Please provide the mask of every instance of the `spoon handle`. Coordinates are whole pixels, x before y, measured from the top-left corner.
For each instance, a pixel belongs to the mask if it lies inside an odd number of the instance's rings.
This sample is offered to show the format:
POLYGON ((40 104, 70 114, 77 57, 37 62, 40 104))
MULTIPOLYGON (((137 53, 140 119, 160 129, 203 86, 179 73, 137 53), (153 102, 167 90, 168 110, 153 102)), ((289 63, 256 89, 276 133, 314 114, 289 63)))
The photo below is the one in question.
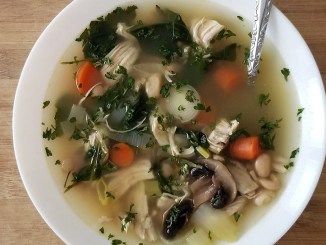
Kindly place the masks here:
POLYGON ((255 12, 253 25, 251 45, 250 50, 250 54, 247 67, 248 71, 248 77, 249 79, 247 84, 252 85, 256 82, 254 81, 258 71, 258 67, 263 46, 263 43, 266 32, 267 27, 272 6, 272 0, 256 0, 256 8, 255 12))

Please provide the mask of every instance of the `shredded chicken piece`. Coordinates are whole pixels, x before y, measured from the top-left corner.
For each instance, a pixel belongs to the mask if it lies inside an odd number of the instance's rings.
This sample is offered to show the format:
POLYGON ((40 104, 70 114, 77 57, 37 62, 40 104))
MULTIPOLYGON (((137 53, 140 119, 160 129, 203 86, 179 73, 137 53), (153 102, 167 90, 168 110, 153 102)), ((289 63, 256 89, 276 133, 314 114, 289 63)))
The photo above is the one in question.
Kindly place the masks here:
POLYGON ((209 149, 213 152, 217 154, 219 154, 224 148, 227 144, 231 135, 234 133, 240 123, 236 120, 233 120, 229 122, 224 119, 222 119, 215 127, 213 131, 209 134, 208 139, 209 145, 210 143, 209 149))
POLYGON ((136 233, 139 237, 140 239, 145 240, 156 241, 157 239, 157 234, 154 228, 152 218, 149 213, 148 202, 147 197, 145 191, 145 186, 143 181, 139 182, 135 185, 133 187, 130 191, 129 197, 129 201, 134 204, 134 211, 138 214, 135 216, 135 220, 134 225, 136 233))
POLYGON ((237 212, 241 212, 247 203, 247 198, 243 196, 239 196, 231 203, 224 208, 222 209, 225 210, 227 214, 231 216, 232 215, 237 212))
POLYGON ((135 162, 129 167, 112 173, 105 176, 105 180, 107 183, 107 188, 115 197, 115 199, 118 199, 125 193, 134 185, 138 182, 154 178, 152 171, 149 172, 151 166, 151 162, 147 159, 140 159, 135 162))
POLYGON ((226 166, 235 180, 238 192, 239 192, 243 195, 245 195, 252 196, 257 188, 258 190, 259 186, 251 177, 249 173, 246 168, 242 166, 239 162, 232 161, 232 162, 227 165, 226 166))
POLYGON ((123 23, 117 23, 117 29, 116 33, 125 39, 116 45, 105 57, 110 61, 102 67, 101 72, 106 79, 106 82, 109 87, 114 85, 118 79, 114 80, 108 78, 104 75, 108 73, 113 73, 117 70, 119 66, 122 66, 129 70, 131 66, 135 64, 140 54, 140 47, 138 42, 136 38, 127 31, 128 27, 123 23))
POLYGON ((167 131, 165 130, 163 130, 162 125, 159 124, 158 119, 158 118, 153 115, 151 115, 149 119, 151 127, 152 132, 156 140, 160 146, 169 145, 169 136, 167 131))
POLYGON ((205 48, 209 47, 212 40, 220 31, 224 29, 224 26, 214 20, 211 20, 203 18, 201 19, 195 19, 191 25, 190 30, 191 36, 192 34, 193 41, 205 48))

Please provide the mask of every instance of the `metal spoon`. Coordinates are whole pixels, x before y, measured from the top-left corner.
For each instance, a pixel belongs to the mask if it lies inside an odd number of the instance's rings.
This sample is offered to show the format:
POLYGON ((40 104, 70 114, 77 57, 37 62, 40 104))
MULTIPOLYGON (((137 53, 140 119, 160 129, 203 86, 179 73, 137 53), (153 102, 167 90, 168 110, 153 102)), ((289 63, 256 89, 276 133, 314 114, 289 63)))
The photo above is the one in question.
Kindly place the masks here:
POLYGON ((256 8, 253 25, 251 45, 250 50, 250 54, 247 67, 248 71, 248 85, 254 85, 256 76, 257 76, 258 68, 264 40, 271 10, 272 6, 272 0, 256 0, 256 8))

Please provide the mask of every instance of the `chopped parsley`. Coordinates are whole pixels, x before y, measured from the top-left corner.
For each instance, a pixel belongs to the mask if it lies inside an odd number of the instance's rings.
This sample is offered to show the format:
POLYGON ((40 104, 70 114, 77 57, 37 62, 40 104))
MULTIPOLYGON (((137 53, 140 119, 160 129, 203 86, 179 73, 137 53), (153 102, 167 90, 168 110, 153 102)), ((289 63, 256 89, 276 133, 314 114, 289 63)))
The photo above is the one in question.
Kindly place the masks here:
POLYGON ((224 29, 220 31, 214 40, 222 40, 223 38, 227 39, 231 37, 236 36, 236 34, 230 30, 226 29, 224 29))
POLYGON ((73 61, 64 61, 60 63, 63 64, 73 64, 77 65, 81 62, 84 62, 86 60, 84 59, 78 60, 76 55, 75 57, 74 55, 73 61))
POLYGON ((55 165, 61 165, 61 161, 60 160, 56 160, 55 165))
POLYGON ((212 235, 210 229, 208 232, 208 236, 209 240, 212 240, 212 235))
POLYGON ((178 106, 178 111, 184 111, 185 109, 185 107, 181 105, 178 106))
POLYGON ((105 194, 107 198, 115 199, 115 196, 110 192, 106 191, 105 194))
POLYGON ((149 148, 153 147, 156 143, 156 142, 151 136, 145 146, 145 148, 149 148))
POLYGON ((185 98, 186 100, 192 103, 194 103, 194 102, 199 100, 195 95, 195 94, 193 90, 187 90, 185 98))
POLYGON ((287 68, 283 68, 281 71, 282 75, 283 75, 285 80, 288 81, 288 78, 290 74, 290 70, 287 68))
POLYGON ((205 105, 204 105, 200 103, 196 103, 198 104, 193 107, 195 110, 206 110, 206 109, 205 105))
POLYGON ((158 100, 154 97, 149 97, 147 101, 146 102, 147 105, 156 105, 157 101, 158 100))
POLYGON ((98 230, 103 234, 104 234, 104 227, 102 227, 98 230))
POLYGON ((117 8, 110 13, 105 16, 100 17, 96 20, 90 22, 89 27, 84 30, 81 34, 75 41, 82 42, 84 56, 92 62, 98 64, 97 66, 102 66, 106 62, 105 57, 111 50, 115 47, 118 40, 118 34, 116 33, 117 23, 122 21, 128 25, 131 24, 136 15, 136 11, 137 7, 133 5, 128 7, 124 9, 120 7, 117 8))
POLYGON ((237 16, 237 18, 241 21, 243 21, 245 19, 241 16, 237 16))
POLYGON ((300 122, 302 118, 302 114, 304 110, 304 108, 299 108, 297 111, 298 122, 299 120, 300 122))
POLYGON ((192 231, 194 232, 192 233, 196 233, 197 231, 195 226, 192 231))
POLYGON ((45 151, 47 156, 50 157, 48 156, 52 156, 52 154, 51 149, 50 151, 48 147, 45 147, 45 151))
POLYGON ((105 77, 112 80, 116 80, 118 75, 111 72, 107 72, 106 74, 105 72, 105 77))
POLYGON ((295 158, 298 153, 299 153, 300 149, 301 148, 298 148, 296 149, 291 152, 290 159, 291 159, 295 158))
POLYGON ((237 212, 236 211, 233 215, 234 218, 236 222, 238 222, 241 216, 241 214, 237 212))
POLYGON ((249 31, 248 35, 251 39, 252 37, 252 33, 250 32, 249 31))
POLYGON ((294 162, 292 161, 290 162, 286 165, 284 165, 284 168, 288 170, 289 169, 294 166, 294 162))
POLYGON ((260 94, 259 97, 259 104, 262 108, 263 105, 267 106, 271 101, 270 96, 269 98, 270 94, 268 93, 266 94, 260 94))
POLYGON ((114 237, 114 235, 110 233, 108 236, 108 240, 109 240, 114 237))
POLYGON ((49 128, 47 127, 43 133, 42 135, 44 139, 47 139, 48 141, 53 140, 58 136, 58 133, 55 127, 51 125, 51 128, 49 128))
POLYGON ((134 204, 130 204, 129 210, 126 212, 126 216, 124 218, 120 217, 119 218, 121 222, 121 229, 122 233, 124 231, 126 232, 130 223, 133 222, 137 214, 138 213, 132 212, 132 210, 134 206, 134 204))
POLYGON ((260 127, 261 131, 259 135, 260 143, 262 148, 268 150, 274 150, 274 142, 276 135, 275 133, 274 133, 277 128, 280 128, 280 123, 282 120, 282 118, 277 120, 274 122, 269 122, 265 117, 261 117, 263 118, 260 118, 259 122, 261 125, 260 127))
POLYGON ((177 90, 181 88, 181 87, 189 84, 190 82, 187 80, 178 80, 180 81, 175 81, 168 83, 163 84, 160 90, 160 94, 163 98, 167 98, 170 94, 170 90, 171 88, 175 88, 177 90))
POLYGON ((50 103, 50 101, 44 101, 43 104, 43 109, 47 107, 50 103))
POLYGON ((198 122, 194 119, 192 119, 191 122, 192 125, 196 125, 197 123, 198 122))

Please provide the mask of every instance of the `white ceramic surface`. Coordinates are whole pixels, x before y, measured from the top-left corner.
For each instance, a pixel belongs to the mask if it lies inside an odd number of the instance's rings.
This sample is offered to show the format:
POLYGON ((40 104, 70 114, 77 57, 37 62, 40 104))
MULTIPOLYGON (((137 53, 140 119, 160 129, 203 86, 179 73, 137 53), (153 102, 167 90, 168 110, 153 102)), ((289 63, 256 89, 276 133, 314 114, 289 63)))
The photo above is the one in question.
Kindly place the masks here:
MULTIPOLYGON (((129 4, 134 2, 127 0, 112 1, 96 0, 77 0, 68 5, 49 25, 40 37, 31 52, 24 67, 18 86, 15 99, 13 117, 13 133, 14 145, 17 162, 21 176, 27 191, 33 203, 46 222, 61 239, 68 244, 108 244, 107 238, 101 236, 80 220, 63 198, 61 193, 56 186, 46 163, 41 133, 42 131, 41 124, 42 106, 48 82, 57 63, 64 51, 81 31, 86 27, 91 20, 112 10, 117 6, 125 3, 129 4)), ((326 145, 325 94, 320 74, 313 58, 306 44, 298 32, 283 14, 273 6, 267 38, 276 44, 278 50, 288 67, 291 67, 291 75, 298 92, 300 104, 305 108, 302 124, 302 136, 299 144, 300 152, 287 185, 284 190, 282 195, 263 218, 244 233, 235 244, 274 244, 293 225, 309 201, 318 181, 324 161, 326 145), (260 236, 256 234, 265 234, 260 236)), ((255 1, 223 0, 210 0, 228 8, 248 19, 252 18, 255 1)))

